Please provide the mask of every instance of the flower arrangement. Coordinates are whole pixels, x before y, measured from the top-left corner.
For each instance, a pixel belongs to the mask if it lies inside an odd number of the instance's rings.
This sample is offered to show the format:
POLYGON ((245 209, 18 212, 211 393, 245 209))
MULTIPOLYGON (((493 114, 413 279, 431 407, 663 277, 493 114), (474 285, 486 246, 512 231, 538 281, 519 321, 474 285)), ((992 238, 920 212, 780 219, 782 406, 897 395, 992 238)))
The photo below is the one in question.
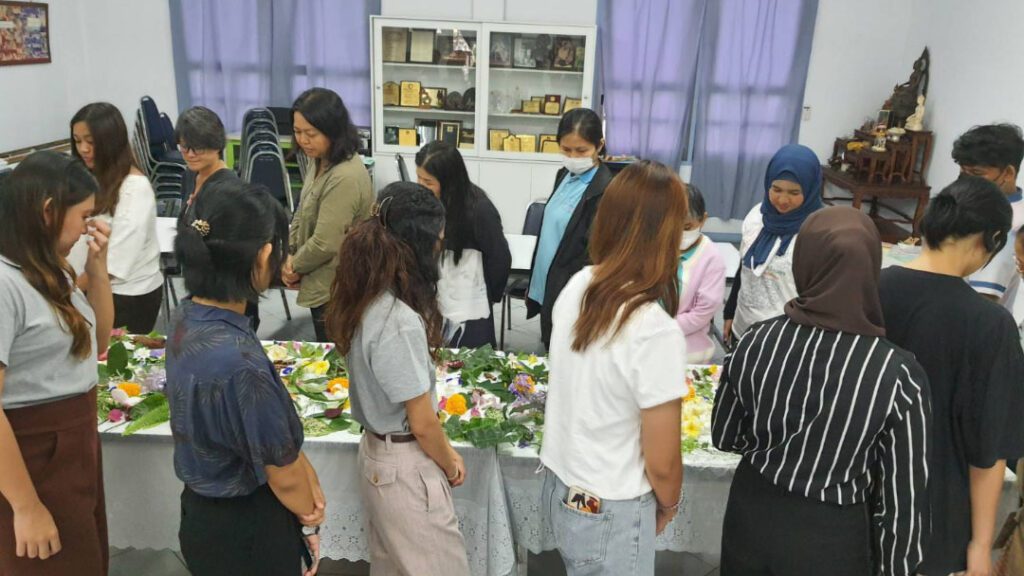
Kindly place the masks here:
POLYGON ((681 423, 681 449, 684 454, 699 450, 704 450, 710 447, 708 437, 711 424, 712 411, 719 374, 718 366, 694 366, 687 375, 686 381, 690 391, 688 395, 683 399, 681 423))

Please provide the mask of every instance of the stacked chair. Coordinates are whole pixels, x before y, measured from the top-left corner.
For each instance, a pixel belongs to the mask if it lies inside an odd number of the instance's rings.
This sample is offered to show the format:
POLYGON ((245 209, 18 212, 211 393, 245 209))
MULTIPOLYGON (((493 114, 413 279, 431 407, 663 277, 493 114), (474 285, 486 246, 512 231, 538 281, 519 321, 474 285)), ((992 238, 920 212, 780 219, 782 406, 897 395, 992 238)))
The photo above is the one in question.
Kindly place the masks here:
POLYGON ((276 119, 268 108, 254 108, 246 112, 243 119, 238 169, 240 176, 248 182, 265 186, 276 199, 292 214, 295 208, 295 201, 291 189, 291 183, 286 167, 278 133, 276 119))
POLYGON ((168 115, 160 113, 152 98, 146 96, 141 99, 131 140, 134 153, 141 169, 147 174, 153 185, 158 201, 163 198, 181 198, 182 180, 186 167, 173 136, 173 126, 168 115))
MULTIPOLYGON (((237 169, 241 177, 247 182, 264 186, 270 191, 271 195, 281 203, 289 213, 289 218, 294 213, 295 202, 291 189, 291 185, 280 143, 275 116, 266 108, 252 108, 244 114, 238 165, 237 169)), ((287 319, 292 320, 286 293, 282 287, 280 292, 287 319)))

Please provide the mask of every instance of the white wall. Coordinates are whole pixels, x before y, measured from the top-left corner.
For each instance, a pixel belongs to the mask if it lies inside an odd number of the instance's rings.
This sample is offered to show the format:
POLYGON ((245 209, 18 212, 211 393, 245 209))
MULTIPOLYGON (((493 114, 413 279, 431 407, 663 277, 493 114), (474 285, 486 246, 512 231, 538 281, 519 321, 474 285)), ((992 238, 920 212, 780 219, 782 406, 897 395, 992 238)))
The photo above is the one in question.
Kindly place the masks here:
POLYGON ((69 137, 68 122, 78 108, 92 101, 105 100, 118 106, 129 121, 133 118, 141 96, 148 94, 174 119, 177 115, 177 100, 175 88, 168 1, 164 0, 88 0, 49 0, 52 63, 31 65, 0 67, 0 151, 22 148, 69 137))

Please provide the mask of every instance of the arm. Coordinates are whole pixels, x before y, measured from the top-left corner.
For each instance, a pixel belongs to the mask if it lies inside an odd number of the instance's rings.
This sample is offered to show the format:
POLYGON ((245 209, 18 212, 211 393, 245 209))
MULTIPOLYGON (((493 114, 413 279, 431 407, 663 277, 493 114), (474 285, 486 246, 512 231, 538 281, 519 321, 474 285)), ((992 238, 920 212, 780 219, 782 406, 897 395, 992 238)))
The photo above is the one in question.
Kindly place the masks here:
POLYGON ((507 240, 504 235, 500 216, 489 200, 482 198, 477 201, 476 217, 474 219, 474 230, 477 243, 482 254, 485 282, 487 286, 489 300, 494 303, 500 302, 504 294, 510 272, 511 262, 511 256, 507 240))
POLYGON ((644 458, 646 476, 651 485, 657 499, 658 505, 656 531, 660 534, 668 523, 676 514, 680 500, 683 472, 679 426, 682 405, 680 400, 674 400, 641 411, 641 445, 644 458))
POLYGON ((722 307, 725 284, 725 267, 719 259, 715 258, 708 265, 701 278, 697 279, 697 295, 693 306, 688 310, 680 310, 675 318, 686 336, 699 331, 706 332, 717 311, 722 307))
POLYGON ((360 184, 350 177, 340 176, 326 183, 321 195, 317 219, 313 233, 305 243, 296 247, 296 251, 291 261, 292 268, 298 275, 306 275, 331 262, 337 255, 345 235, 359 211, 360 196, 359 191, 360 184))
POLYGON ((989 576, 991 572, 991 553, 995 532, 999 501, 1001 497, 1006 467, 1006 460, 1000 460, 990 468, 969 467, 972 535, 967 552, 968 568, 966 572, 967 576, 989 576))
MULTIPOLYGON (((58 530, 50 513, 40 500, 30 477, 24 460, 13 431, 0 404, 0 493, 13 509, 16 546, 16 556, 45 559, 59 552, 61 548, 58 530)), ((2 398, 5 372, 4 364, 0 364, 0 398, 2 398)))
POLYGON ((724 320, 732 320, 735 316, 735 311, 737 306, 738 296, 741 286, 741 281, 742 263, 737 270, 731 287, 730 294, 723 311, 723 316, 724 320))
POLYGON ((301 454, 290 464, 280 467, 268 464, 264 467, 267 477, 268 484, 276 497, 288 510, 297 516, 303 516, 310 515, 315 513, 314 491, 310 481, 308 466, 305 456, 301 454))
POLYGON ((94 312, 96 320, 95 331, 97 354, 103 354, 108 348, 110 333, 113 327, 114 311, 112 292, 107 266, 107 253, 108 239, 111 232, 110 226, 101 221, 94 220, 92 226, 96 229, 90 230, 89 249, 85 270, 89 277, 89 287, 87 298, 94 312))
POLYGON ((425 453, 440 467, 451 484, 455 486, 461 485, 465 477, 465 469, 462 459, 452 447, 444 433, 433 405, 431 396, 429 392, 409 400, 404 403, 406 409, 410 430, 425 453))
POLYGON ((878 573, 888 576, 908 576, 915 573, 922 558, 922 544, 929 531, 927 487, 928 466, 926 458, 929 445, 931 416, 927 381, 921 369, 916 364, 911 370, 903 365, 886 424, 875 445, 875 458, 871 475, 873 483, 870 504, 874 526, 873 546, 879 563, 878 573))

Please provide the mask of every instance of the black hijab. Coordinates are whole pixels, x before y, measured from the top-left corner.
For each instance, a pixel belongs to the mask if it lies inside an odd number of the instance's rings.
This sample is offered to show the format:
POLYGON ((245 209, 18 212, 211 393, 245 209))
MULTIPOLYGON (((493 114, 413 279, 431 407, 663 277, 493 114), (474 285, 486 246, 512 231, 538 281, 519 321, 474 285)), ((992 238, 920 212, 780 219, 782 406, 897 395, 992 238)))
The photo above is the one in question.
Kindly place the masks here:
POLYGON ((816 212, 807 218, 797 235, 793 265, 794 279, 799 296, 786 304, 784 314, 799 324, 866 336, 885 337, 885 331, 878 289, 878 284, 881 265, 881 246, 879 234, 870 218, 858 210, 846 207, 830 207, 816 212))

